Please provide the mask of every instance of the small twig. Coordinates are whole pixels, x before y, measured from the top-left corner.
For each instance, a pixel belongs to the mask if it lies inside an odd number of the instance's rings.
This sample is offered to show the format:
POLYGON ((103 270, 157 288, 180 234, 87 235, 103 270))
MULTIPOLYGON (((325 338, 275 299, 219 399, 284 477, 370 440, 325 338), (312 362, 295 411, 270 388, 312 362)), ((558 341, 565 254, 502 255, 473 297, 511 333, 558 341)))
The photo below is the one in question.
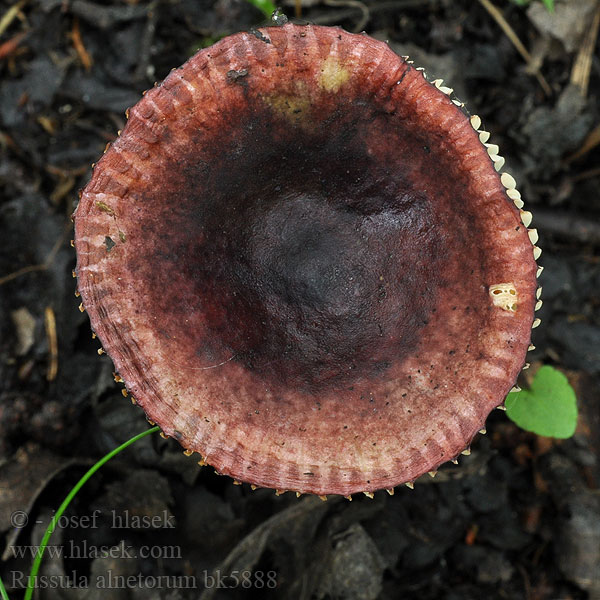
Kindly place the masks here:
POLYGON ((583 244, 600 245, 600 223, 591 218, 573 214, 565 211, 550 210, 539 207, 534 211, 534 223, 542 235, 548 233, 556 236, 583 244))
POLYGON ((600 123, 589 133, 583 141, 582 144, 578 150, 566 157, 564 161, 567 165, 579 159, 588 153, 597 146, 600 145, 600 123))
POLYGON ((55 379, 58 371, 58 346, 55 314, 52 307, 48 306, 45 310, 44 318, 46 333, 48 339, 49 355, 49 361, 46 376, 47 381, 51 382, 55 379))
MULTIPOLYGON (((44 168, 49 174, 63 178, 74 177, 80 176, 85 174, 91 166, 87 163, 78 167, 69 168, 65 168, 57 167, 53 165, 48 165, 44 168)), ((106 139, 108 141, 114 141, 114 135, 111 135, 111 137, 106 139)), ((81 122, 77 124, 81 126, 81 122)))
POLYGON ((531 600, 532 596, 531 584, 530 581, 529 576, 525 568, 521 564, 517 564, 517 567, 523 579, 523 582, 525 594, 525 600, 531 600))
POLYGON ((5 42, 0 45, 0 60, 8 57, 14 53, 20 44, 24 39, 27 35, 27 32, 21 32, 5 42))
POLYGON ((90 71, 93 64, 93 61, 82 40, 78 17, 74 15, 71 36, 71 40, 79 58, 86 71, 90 71))
POLYGON ((44 262, 40 264, 27 266, 17 270, 4 276, 0 277, 0 286, 5 284, 27 273, 46 270, 50 267, 66 238, 68 233, 72 229, 70 224, 65 227, 63 234, 58 238, 44 262))
POLYGON ((588 89, 593 56, 600 26, 600 3, 599 3, 591 23, 583 39, 572 69, 570 79, 572 84, 580 88, 582 96, 587 96, 588 89))
POLYGON ((571 178, 571 182, 577 182, 597 177, 600 177, 600 166, 578 173, 571 178))
POLYGON ((155 0, 148 5, 147 19, 140 45, 139 61, 134 73, 134 81, 140 81, 149 76, 148 69, 150 62, 150 56, 153 42, 156 30, 157 18, 157 10, 158 0, 155 0))
POLYGON ((9 8, 4 15, 0 19, 0 35, 2 35, 11 24, 13 20, 17 17, 20 11, 26 4, 27 0, 20 0, 9 8))
POLYGON ((531 55, 525 47, 513 29, 504 17, 501 11, 489 0, 479 0, 480 3, 492 17, 500 27, 527 64, 531 71, 535 76, 546 95, 551 96, 552 90, 547 82, 534 63, 531 55))

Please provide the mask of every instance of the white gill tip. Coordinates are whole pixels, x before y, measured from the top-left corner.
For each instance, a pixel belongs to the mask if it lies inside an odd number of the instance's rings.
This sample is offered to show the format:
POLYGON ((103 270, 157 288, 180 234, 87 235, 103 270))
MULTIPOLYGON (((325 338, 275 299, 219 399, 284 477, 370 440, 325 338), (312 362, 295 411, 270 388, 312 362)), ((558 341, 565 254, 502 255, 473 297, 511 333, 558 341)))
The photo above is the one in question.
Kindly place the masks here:
POLYGON ((447 95, 449 95, 453 92, 453 88, 450 88, 446 86, 440 86, 438 89, 443 93, 447 95))
POLYGON ((536 349, 535 345, 531 344, 528 347, 528 351, 532 351, 536 349))
POLYGON ((538 266, 537 273, 536 272, 536 277, 539 278, 542 273, 544 269, 544 267, 542 266, 538 266))
POLYGON ((296 491, 295 493, 297 498, 300 498, 301 494, 301 492, 296 491))
POLYGON ((504 167, 505 161, 504 157, 498 156, 494 162, 494 167, 497 172, 498 172, 504 167))
POLYGON ((412 490, 413 488, 414 490, 414 484, 411 482, 406 482, 405 484, 408 488, 412 490))
POLYGON ((524 202, 519 198, 513 200, 514 204, 518 209, 522 209, 524 206, 524 202))
POLYGON ((479 430, 479 432, 481 435, 485 435, 487 432, 486 428, 483 428, 479 430))
POLYGON ((521 391, 521 388, 517 385, 516 385, 509 391, 512 393, 516 393, 521 391))
POLYGON ((506 172, 501 174, 501 181, 503 185, 506 189, 515 189, 516 187, 516 180, 508 173, 506 172))
POLYGON ((503 404, 500 405, 496 407, 497 409, 502 411, 506 411, 506 406, 503 404))
POLYGON ((542 252, 541 248, 534 246, 533 249, 533 255, 535 260, 536 260, 540 257, 542 252))
POLYGON ((464 102, 459 101, 461 100, 456 99, 452 99, 452 103, 461 108, 465 106, 464 102))
POLYGON ((540 299, 542 294, 542 290, 543 288, 541 286, 537 288, 536 293, 536 298, 539 299, 540 299))
POLYGON ((495 144, 486 144, 488 143, 484 144, 486 146, 488 155, 491 157, 498 155, 499 151, 499 146, 495 144))
POLYGON ((535 318, 532 324, 532 329, 537 328, 541 323, 541 319, 539 318, 535 318))
POLYGON ((480 131, 479 134, 479 138, 480 142, 484 144, 488 141, 490 137, 490 133, 486 131, 480 131))
POLYGON ((539 240, 539 236, 537 230, 538 229, 533 228, 529 230, 528 231, 528 235, 531 242, 531 243, 535 245, 538 241, 539 240))
POLYGON ((443 84, 443 79, 437 79, 432 82, 435 87, 439 89, 443 84))
POLYGON ((468 456, 472 453, 471 452, 470 448, 466 448, 465 450, 461 451, 461 454, 467 456, 468 456))
POLYGON ((520 210, 520 215, 521 221, 525 227, 529 227, 532 221, 532 213, 528 211, 520 210))
POLYGON ((374 498, 374 494, 371 492, 364 491, 363 494, 370 499, 372 499, 374 498))
POLYGON ((453 458, 452 460, 451 458, 451 462, 455 465, 458 465, 458 460, 457 458, 453 458))
POLYGON ((481 118, 477 115, 472 115, 470 118, 470 122, 472 127, 476 130, 478 130, 481 126, 481 118))
POLYGON ((507 189, 506 192, 507 196, 513 201, 521 199, 521 195, 519 191, 516 189, 507 189))
POLYGON ((528 363, 526 362, 523 367, 522 370, 526 370, 530 368, 530 363, 528 363))
POLYGON ((437 475, 437 471, 433 470, 435 471, 429 471, 428 474, 431 478, 433 478, 437 475))
POLYGON ((540 310, 543 305, 543 301, 542 300, 538 300, 536 303, 535 308, 534 310, 536 311, 540 310))
POLYGON ((390 489, 386 489, 386 492, 391 496, 395 495, 394 494, 394 488, 388 488, 390 489))
POLYGON ((352 501, 352 497, 351 495, 347 495, 346 497, 345 495, 345 499, 349 501, 352 501))

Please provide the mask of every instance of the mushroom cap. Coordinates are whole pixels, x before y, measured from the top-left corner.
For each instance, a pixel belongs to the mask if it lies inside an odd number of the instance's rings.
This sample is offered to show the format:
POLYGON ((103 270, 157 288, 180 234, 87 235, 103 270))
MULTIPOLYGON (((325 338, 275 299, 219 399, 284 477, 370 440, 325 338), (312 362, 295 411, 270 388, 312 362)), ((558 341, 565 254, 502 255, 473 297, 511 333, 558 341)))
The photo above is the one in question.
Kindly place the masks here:
POLYGON ((502 403, 524 365, 534 314, 537 271, 531 239, 511 198, 518 198, 512 177, 496 173, 497 148, 481 142, 478 118, 470 119, 444 86, 430 84, 422 73, 379 41, 335 28, 291 24, 233 35, 196 54, 132 107, 125 129, 96 166, 75 213, 78 288, 93 328, 127 387, 152 421, 220 472, 258 486, 320 494, 369 492, 411 481, 458 455, 481 429, 489 412, 502 403))

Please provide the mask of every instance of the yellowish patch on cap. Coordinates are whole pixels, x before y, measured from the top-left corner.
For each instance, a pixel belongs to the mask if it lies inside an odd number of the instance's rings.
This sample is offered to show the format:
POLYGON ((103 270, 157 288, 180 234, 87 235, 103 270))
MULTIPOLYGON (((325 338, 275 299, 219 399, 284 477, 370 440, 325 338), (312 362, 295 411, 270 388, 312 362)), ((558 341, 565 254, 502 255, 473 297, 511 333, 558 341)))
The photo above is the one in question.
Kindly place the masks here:
POLYGON ((300 121, 305 119, 310 108, 310 100, 305 83, 301 81, 296 81, 294 87, 295 89, 289 93, 284 93, 275 95, 265 96, 262 98, 265 103, 275 111, 295 123, 299 123, 300 121))
POLYGON ((515 286, 511 283, 501 283, 492 285, 489 288, 489 293, 494 305, 499 307, 507 311, 516 312, 517 308, 518 295, 515 286))
POLYGON ((349 79, 350 75, 349 71, 343 67, 335 57, 329 56, 323 63, 321 70, 321 74, 319 78, 319 84, 326 92, 337 92, 344 83, 349 79))

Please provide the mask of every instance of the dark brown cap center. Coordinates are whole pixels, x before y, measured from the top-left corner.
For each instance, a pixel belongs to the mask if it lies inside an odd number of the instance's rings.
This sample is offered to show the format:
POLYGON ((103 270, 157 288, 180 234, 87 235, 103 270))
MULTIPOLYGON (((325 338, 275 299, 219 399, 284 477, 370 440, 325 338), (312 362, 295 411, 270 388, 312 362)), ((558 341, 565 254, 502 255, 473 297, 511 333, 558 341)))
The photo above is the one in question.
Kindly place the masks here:
MULTIPOLYGON (((191 310, 187 320, 167 316, 165 330, 183 330, 199 318, 210 333, 198 340, 194 351, 199 363, 207 366, 231 359, 276 384, 290 385, 315 392, 324 387, 350 385, 359 378, 384 377, 388 366, 413 351, 419 329, 427 322, 434 300, 441 258, 445 254, 430 201, 422 191, 414 191, 406 175, 406 157, 398 157, 396 168, 370 152, 366 137, 372 134, 373 111, 354 109, 351 122, 339 112, 330 119, 326 135, 319 131, 299 133, 284 120, 270 114, 236 123, 221 150, 223 160, 202 169, 203 186, 197 186, 198 171, 172 169, 184 179, 178 186, 185 194, 171 195, 156 203, 166 220, 179 213, 178 221, 161 233, 170 237, 166 246, 179 250, 166 252, 163 245, 155 248, 154 260, 143 262, 172 279, 179 272, 185 275, 179 286, 151 285, 148 292, 175 306, 179 301, 170 295, 189 288, 187 295, 191 310)), ((415 155, 413 165, 435 160, 417 139, 412 139, 415 155)), ((400 142, 395 134, 382 139, 377 130, 377 146, 392 147, 400 142)))

